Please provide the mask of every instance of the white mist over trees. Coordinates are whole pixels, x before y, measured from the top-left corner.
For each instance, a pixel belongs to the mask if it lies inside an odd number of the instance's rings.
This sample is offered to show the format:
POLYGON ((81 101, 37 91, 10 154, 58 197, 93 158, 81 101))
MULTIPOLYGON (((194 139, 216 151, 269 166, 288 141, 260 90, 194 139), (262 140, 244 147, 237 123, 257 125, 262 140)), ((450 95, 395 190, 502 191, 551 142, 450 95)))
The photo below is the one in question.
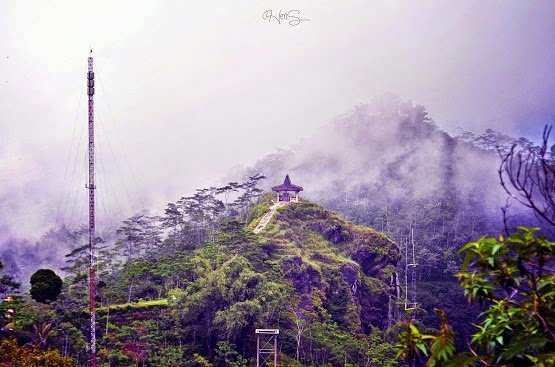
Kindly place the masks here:
MULTIPOLYGON (((505 206, 507 195, 500 184, 497 172, 500 161, 498 150, 506 151, 515 143, 521 146, 531 146, 531 142, 523 138, 515 139, 491 130, 479 136, 465 131, 455 137, 443 132, 429 116, 423 106, 404 101, 392 95, 385 95, 368 104, 355 106, 352 110, 339 117, 299 144, 263 158, 245 172, 249 174, 261 172, 268 177, 262 184, 268 187, 281 181, 286 173, 290 174, 293 181, 305 187, 304 196, 340 213, 350 219, 383 231, 399 241, 413 226, 420 244, 421 277, 435 278, 453 273, 456 249, 470 240, 484 234, 496 235, 504 231, 501 207, 505 206)), ((537 223, 532 214, 516 204, 509 208, 509 225, 537 223)))
MULTIPOLYGON (((334 210, 357 222, 367 224, 394 237, 402 236, 412 224, 420 241, 427 244, 420 256, 428 262, 429 268, 422 268, 422 276, 448 272, 453 268, 453 259, 445 259, 433 249, 454 250, 464 242, 484 233, 495 234, 503 230, 500 207, 504 207, 507 195, 499 184, 497 173, 499 163, 498 146, 509 148, 516 141, 523 145, 531 143, 525 139, 516 140, 490 130, 479 136, 466 132, 455 138, 440 130, 424 108, 391 95, 385 95, 366 105, 358 105, 295 146, 264 157, 245 173, 244 178, 260 173, 268 177, 259 184, 266 189, 282 181, 285 174, 289 172, 293 181, 305 187, 303 195, 334 210)), ((57 269, 65 266, 64 255, 81 244, 78 235, 63 227, 46 233, 37 241, 18 239, 6 232, 0 240, 0 255, 8 270, 23 281, 38 267, 57 269)), ((509 208, 513 223, 526 216, 518 207, 509 208)), ((100 236, 106 241, 115 236, 115 228, 107 228, 100 236)), ((155 213, 162 213, 163 208, 150 208, 155 213)), ((239 179, 235 171, 228 181, 239 179)))

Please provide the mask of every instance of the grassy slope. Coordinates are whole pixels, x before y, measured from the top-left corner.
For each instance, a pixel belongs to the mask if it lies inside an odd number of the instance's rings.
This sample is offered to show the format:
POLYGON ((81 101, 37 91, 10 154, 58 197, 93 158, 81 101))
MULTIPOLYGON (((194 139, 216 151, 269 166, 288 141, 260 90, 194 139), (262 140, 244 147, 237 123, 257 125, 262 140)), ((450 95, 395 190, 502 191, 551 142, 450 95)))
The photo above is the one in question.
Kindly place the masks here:
MULTIPOLYGON (((263 231, 258 234, 261 243, 270 249, 272 259, 278 263, 289 281, 293 284, 301 298, 301 304, 310 309, 321 303, 332 309, 337 305, 340 309, 333 315, 347 326, 358 328, 365 328, 370 324, 383 327, 387 309, 387 295, 390 291, 389 284, 397 262, 400 258, 398 245, 383 234, 367 227, 356 225, 343 219, 337 214, 327 210, 316 204, 304 200, 299 203, 292 203, 279 208, 276 214, 263 231)), ((271 204, 274 195, 266 194, 253 209, 253 219, 248 228, 254 228, 271 204)))
POLYGON ((133 302, 120 304, 115 304, 108 306, 100 307, 96 309, 100 313, 106 312, 109 310, 117 310, 134 309, 138 309, 159 306, 167 306, 169 301, 165 298, 161 298, 163 299, 159 299, 144 301, 133 302))
MULTIPOLYGON (((356 251, 365 247, 370 251, 376 253, 376 257, 394 262, 400 258, 398 245, 391 240, 386 235, 371 228, 354 224, 340 217, 337 213, 326 210, 319 205, 303 200, 299 203, 292 203, 279 208, 276 214, 260 234, 262 242, 274 242, 278 247, 277 258, 281 259, 285 256, 299 256, 303 261, 310 262, 317 266, 324 263, 330 265, 340 265, 348 263, 357 263, 351 257, 356 251)), ((247 228, 254 228, 269 209, 273 195, 265 194, 253 209, 253 219, 247 228)))
MULTIPOLYGON (((299 307, 309 311, 316 311, 323 307, 335 321, 351 330, 368 330, 369 325, 383 327, 387 314, 387 307, 390 279, 396 263, 400 257, 398 246, 383 234, 367 227, 359 226, 345 220, 335 213, 307 201, 282 206, 263 231, 258 234, 258 242, 268 251, 269 261, 276 263, 282 270, 286 281, 293 285, 298 296, 299 307)), ((154 300, 117 304, 97 309, 100 314, 115 311, 121 312, 134 311, 140 312, 168 306, 168 299, 154 300)), ((247 228, 254 228, 269 208, 274 195, 264 195, 251 212, 252 221, 247 228)))

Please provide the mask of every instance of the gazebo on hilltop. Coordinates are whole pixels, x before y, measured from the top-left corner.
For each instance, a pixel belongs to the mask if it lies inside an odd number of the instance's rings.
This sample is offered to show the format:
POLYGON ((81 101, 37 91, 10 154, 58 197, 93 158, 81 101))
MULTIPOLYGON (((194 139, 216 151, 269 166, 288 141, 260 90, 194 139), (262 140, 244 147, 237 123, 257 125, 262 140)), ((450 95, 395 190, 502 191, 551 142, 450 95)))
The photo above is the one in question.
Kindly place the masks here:
POLYGON ((292 202, 298 202, 299 198, 299 191, 303 191, 303 187, 292 184, 288 173, 285 177, 284 183, 280 185, 272 187, 272 190, 277 193, 277 203, 292 202))

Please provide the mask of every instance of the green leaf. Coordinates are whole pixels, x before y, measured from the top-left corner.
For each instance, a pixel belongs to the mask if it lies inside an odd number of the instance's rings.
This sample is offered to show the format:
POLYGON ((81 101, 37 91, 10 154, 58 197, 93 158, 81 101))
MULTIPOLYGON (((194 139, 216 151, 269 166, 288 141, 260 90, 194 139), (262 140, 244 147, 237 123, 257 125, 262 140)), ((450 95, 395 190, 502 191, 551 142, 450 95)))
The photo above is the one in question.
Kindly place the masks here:
POLYGON ((419 335, 420 333, 418 329, 417 330, 416 326, 411 323, 410 325, 409 323, 409 326, 410 330, 413 335, 419 335))
POLYGON ((426 347, 424 343, 419 343, 416 345, 418 349, 420 349, 423 353, 423 354, 427 356, 428 355, 426 347))

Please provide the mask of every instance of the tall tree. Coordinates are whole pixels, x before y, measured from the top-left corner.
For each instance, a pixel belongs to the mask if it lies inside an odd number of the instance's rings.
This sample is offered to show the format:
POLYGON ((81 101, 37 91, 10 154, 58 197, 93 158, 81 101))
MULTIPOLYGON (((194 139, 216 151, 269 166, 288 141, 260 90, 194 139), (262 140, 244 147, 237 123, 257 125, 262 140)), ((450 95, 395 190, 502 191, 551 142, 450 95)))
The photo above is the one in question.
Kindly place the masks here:
MULTIPOLYGON (((16 293, 20 287, 20 283, 14 280, 12 276, 6 274, 2 274, 0 277, 0 298, 4 298, 8 295, 12 293, 16 293)), ((2 270, 4 266, 0 260, 0 271, 2 270)))
POLYGON ((161 243, 161 229, 158 224, 158 217, 148 216, 144 214, 137 214, 124 221, 122 226, 117 231, 121 238, 117 245, 125 258, 129 261, 137 258, 143 255, 149 251, 154 251, 161 243))
MULTIPOLYGON (((555 227, 555 144, 549 147, 549 138, 553 126, 545 126, 540 147, 527 145, 522 150, 515 142, 506 154, 500 149, 501 162, 498 172, 501 184, 510 197, 526 207, 531 209, 537 218, 548 224, 551 228, 555 227)), ((504 209, 506 228, 507 224, 506 208, 504 209)))

